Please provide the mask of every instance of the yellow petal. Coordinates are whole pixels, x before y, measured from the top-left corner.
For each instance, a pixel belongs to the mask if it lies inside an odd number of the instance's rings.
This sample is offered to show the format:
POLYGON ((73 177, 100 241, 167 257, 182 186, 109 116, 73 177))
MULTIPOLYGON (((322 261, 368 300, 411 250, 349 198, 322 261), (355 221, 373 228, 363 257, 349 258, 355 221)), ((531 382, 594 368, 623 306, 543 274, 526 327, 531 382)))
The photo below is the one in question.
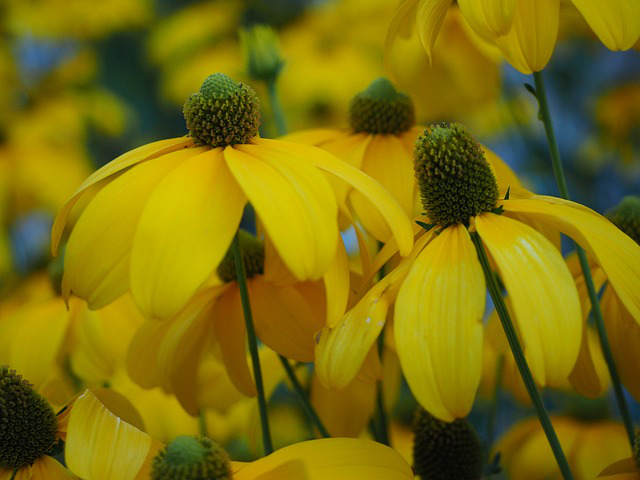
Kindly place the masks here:
POLYGON ((293 151, 270 147, 280 143, 322 151, 310 146, 286 143, 273 140, 266 144, 261 140, 257 145, 251 144, 228 147, 224 152, 226 161, 233 175, 246 193, 266 231, 283 261, 299 280, 318 279, 326 272, 335 255, 338 235, 336 201, 330 185, 320 172, 293 151))
MULTIPOLYGON (((413 215, 415 183, 414 177, 412 153, 406 150, 402 141, 396 135, 374 135, 371 140, 366 150, 361 169, 365 173, 379 182, 398 202, 408 216, 413 215)), ((377 238, 383 240, 391 238, 391 232, 384 219, 378 211, 371 208, 370 204, 360 192, 354 191, 351 196, 351 201, 357 216, 361 221, 364 228, 377 238)))
POLYGON ((356 478, 364 478, 374 480, 387 480, 414 479, 413 474, 408 464, 397 452, 379 443, 366 440, 341 438, 306 441, 285 447, 234 472, 234 480, 301 480, 352 480, 356 478))
POLYGON ((584 396, 590 398, 595 398, 605 393, 609 387, 609 375, 596 334, 591 327, 585 326, 583 330, 579 355, 575 365, 569 377, 570 382, 575 391, 584 396))
POLYGON ((542 70, 550 59, 554 49, 558 32, 560 4, 560 0, 518 0, 518 5, 514 14, 512 27, 508 34, 496 39, 496 43, 507 61, 515 68, 524 74, 528 74, 542 70))
POLYGON ((370 421, 375 409, 375 399, 377 383, 364 381, 356 377, 345 389, 337 390, 325 388, 314 375, 311 387, 311 402, 322 421, 332 437, 358 437, 370 421))
POLYGON ((66 468, 61 465, 57 460, 47 455, 41 455, 32 466, 33 474, 32 480, 64 480, 77 479, 77 477, 66 468))
POLYGON ((637 480, 639 477, 637 468, 634 459, 630 458, 627 458, 620 460, 613 463, 601 471, 597 478, 605 478, 619 480, 637 480))
POLYGON ((565 381, 574 366, 579 352, 582 327, 580 304, 575 285, 560 253, 544 236, 525 224, 503 216, 486 213, 476 217, 477 231, 494 259, 509 296, 520 335, 532 373, 537 382, 542 385, 558 385, 565 381))
POLYGON ((418 256, 399 291, 395 306, 394 333, 399 359, 410 387, 420 404, 433 415, 445 421, 450 421, 467 415, 473 403, 481 375, 482 343, 482 317, 484 309, 486 292, 484 277, 473 245, 466 229, 459 224, 444 229, 418 256))
POLYGON ((573 202, 545 196, 536 196, 526 200, 511 200, 503 202, 504 211, 512 211, 528 217, 541 220, 572 238, 587 251, 605 272, 619 299, 635 320, 640 323, 640 269, 636 266, 640 265, 640 246, 601 216, 588 208, 573 202))
POLYGON ((491 40, 508 33, 511 27, 514 12, 518 4, 518 0, 486 0, 482 1, 468 0, 458 0, 458 4, 466 20, 477 33, 482 37, 491 40))
POLYGON ((294 150, 301 156, 321 170, 344 181, 354 189, 363 194, 380 213, 397 241, 401 255, 405 256, 410 252, 413 243, 412 228, 408 218, 401 207, 385 189, 377 182, 347 163, 320 149, 305 145, 281 142, 277 143, 273 140, 261 139, 260 143, 267 144, 273 149, 288 151, 294 150))
MULTIPOLYGON (((571 461, 572 471, 576 478, 593 478, 594 474, 601 471, 613 462, 629 454, 629 441, 624 428, 621 424, 611 421, 600 421, 584 425, 579 440, 579 446, 576 450, 571 461)), ((637 471, 636 478, 640 475, 637 471)))
POLYGON ((496 178, 500 191, 502 192, 508 189, 514 189, 517 187, 521 187, 522 185, 515 173, 504 160, 501 159, 495 152, 484 146, 482 146, 485 158, 489 164, 496 178))
POLYGON ((221 149, 213 149, 188 159, 165 177, 150 196, 138 222, 131 253, 131 293, 141 311, 149 318, 167 318, 177 313, 207 279, 223 258, 230 245, 240 222, 246 198, 224 163, 221 149))
MULTIPOLYGON (((257 335, 263 343, 278 353, 294 360, 304 362, 312 362, 314 357, 314 333, 324 325, 324 309, 312 304, 312 299, 306 297, 298 290, 292 286, 273 286, 258 276, 249 280, 249 289, 255 327, 257 335)), ((315 286, 322 291, 322 284, 318 281, 315 286)))
POLYGON ((221 350, 222 355, 230 380, 239 391, 248 396, 253 396, 257 394, 254 382, 247 363, 246 352, 246 331, 239 290, 235 285, 225 292, 213 305, 212 316, 215 336, 221 350))
POLYGON ((158 386, 163 385, 166 380, 166 374, 160 367, 157 360, 157 353, 166 334, 171 325, 171 320, 162 321, 152 320, 148 320, 140 327, 130 342, 126 359, 127 371, 132 380, 144 388, 152 388, 158 386))
POLYGON ((326 323, 333 326, 342 316, 345 312, 349 298, 350 284, 350 273, 347 253, 343 242, 339 241, 334 260, 323 277, 326 297, 326 323))
POLYGON ((87 391, 74 402, 70 416, 65 447, 65 459, 69 469, 82 478, 94 480, 127 480, 136 478, 152 446, 152 439, 145 433, 126 423, 106 409, 90 391, 87 391))
POLYGON ((393 46, 398 35, 406 38, 410 36, 414 28, 417 9, 419 0, 405 0, 396 10, 391 20, 385 36, 384 47, 385 66, 387 71, 391 71, 390 59, 393 46))
POLYGON ((589 25, 605 46, 611 50, 626 50, 632 48, 640 35, 640 3, 636 0, 572 0, 589 25))
POLYGON ((137 165, 108 184, 92 199, 83 212, 71 233, 66 249, 64 262, 65 268, 63 281, 66 287, 88 302, 91 309, 96 309, 102 307, 119 297, 129 288, 129 262, 133 239, 140 216, 150 194, 156 187, 159 181, 184 160, 202 149, 186 149, 137 165))
POLYGON ((417 10, 416 19, 416 23, 418 35, 430 61, 432 60, 433 48, 445 18, 447 12, 452 2, 451 0, 421 0, 417 10))
POLYGON ((137 163, 159 157, 159 156, 191 146, 193 146, 193 141, 189 138, 182 137, 155 142, 137 148, 124 154, 108 163, 90 176, 80 185, 72 197, 70 198, 57 215, 52 228, 52 254, 56 255, 60 239, 72 208, 77 202, 85 191, 92 186, 113 175, 137 163))

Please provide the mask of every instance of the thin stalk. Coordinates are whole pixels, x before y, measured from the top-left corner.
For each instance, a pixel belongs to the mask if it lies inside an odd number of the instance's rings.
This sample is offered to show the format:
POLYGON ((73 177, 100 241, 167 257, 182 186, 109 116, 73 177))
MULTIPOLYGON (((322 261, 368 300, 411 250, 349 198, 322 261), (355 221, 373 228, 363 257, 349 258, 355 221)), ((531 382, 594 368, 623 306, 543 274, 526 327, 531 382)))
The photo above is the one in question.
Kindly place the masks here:
MULTIPOLYGON (((383 382, 381 380, 376 383, 376 417, 375 421, 376 425, 375 432, 377 441, 385 445, 390 446, 390 442, 388 418, 384 402, 383 382)), ((383 361, 384 341, 385 331, 384 327, 380 333, 377 343, 378 352, 381 362, 383 361)))
POLYGON ((13 472, 11 477, 10 480, 14 480, 17 475, 18 469, 18 467, 16 467, 13 472))
POLYGON ((263 446, 266 456, 274 451, 270 433, 266 400, 258 350, 257 338, 255 332, 248 290, 245 267, 238 235, 236 232, 232 245, 233 256, 236 269, 236 276, 239 288, 246 327, 249 347, 258 397, 258 405, 262 431, 263 446))
MULTIPOLYGON (((613 357, 601 310, 590 267, 585 251, 574 242, 575 247, 579 260, 587 288, 588 295, 592 306, 592 313, 598 334, 601 347, 612 382, 617 404, 625 426, 632 450, 634 443, 634 426, 613 357)), ((535 92, 539 105, 540 119, 544 126, 546 136, 550 151, 555 178, 561 197, 568 200, 570 198, 559 150, 555 136, 543 77, 541 72, 534 72, 535 92)))
POLYGON ((471 237, 476 249, 479 260, 481 264, 490 294, 504 330, 506 336, 523 381, 553 453, 564 480, 574 479, 555 431, 544 406, 525 357, 507 308, 492 270, 481 240, 478 234, 474 232, 471 237))
POLYGON ((206 412, 204 409, 200 409, 198 418, 199 434, 204 437, 208 437, 208 431, 206 421, 206 412))
MULTIPOLYGON (((495 436, 497 414, 499 409, 499 399, 502 386, 503 375, 505 363, 505 353, 500 353, 496 361, 495 372, 495 379, 492 402, 488 416, 487 423, 487 454, 490 458, 491 448, 494 442, 495 436)), ((492 459, 488 458, 489 463, 492 459)))
POLYGON ((275 76, 266 82, 269 100, 273 117, 274 124, 276 128, 276 132, 279 137, 287 133, 287 129, 285 117, 283 109, 279 99, 277 88, 277 76, 275 76))
POLYGON ((279 355, 280 360, 285 370, 298 399, 304 411, 312 425, 316 428, 324 438, 330 438, 331 436, 321 420, 319 416, 310 402, 308 396, 299 382, 296 375, 287 358, 281 355, 279 355))

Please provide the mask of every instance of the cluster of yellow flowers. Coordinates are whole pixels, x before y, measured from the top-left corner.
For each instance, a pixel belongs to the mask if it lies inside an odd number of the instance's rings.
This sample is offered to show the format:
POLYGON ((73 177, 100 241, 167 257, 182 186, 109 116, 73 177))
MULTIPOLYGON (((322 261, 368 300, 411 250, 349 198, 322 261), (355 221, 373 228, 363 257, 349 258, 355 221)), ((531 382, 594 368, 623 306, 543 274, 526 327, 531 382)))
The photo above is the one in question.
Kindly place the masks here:
MULTIPOLYGON (((287 54, 312 47, 291 41, 294 28, 313 28, 306 38, 328 34, 332 23, 305 21, 281 34, 263 26, 240 31, 240 45, 229 41, 242 14, 236 2, 195 3, 155 28, 148 46, 154 62, 163 66, 163 91, 169 100, 180 94, 204 68, 218 70, 209 53, 198 50, 209 36, 244 58, 245 74, 257 89, 224 73, 211 73, 182 106, 188 135, 151 142, 123 154, 89 175, 84 160, 73 161, 78 187, 20 193, 31 201, 43 192, 54 192, 41 202, 58 209, 51 231, 51 265, 13 288, 0 305, 0 480, 381 479, 480 479, 506 472, 509 478, 640 478, 640 436, 636 437, 628 402, 640 400, 640 197, 628 196, 604 215, 569 199, 541 73, 552 56, 564 9, 577 10, 605 46, 616 51, 639 46, 640 4, 637 0, 404 0, 383 19, 387 37, 369 38, 362 28, 345 34, 384 48, 391 80, 380 76, 347 102, 331 94, 324 102, 343 104, 349 126, 336 129, 334 120, 287 133, 287 112, 293 111, 294 126, 318 120, 295 102, 318 86, 332 94, 325 77, 310 78, 305 90, 287 77, 287 54), (474 122, 470 111, 488 104, 499 92, 499 55, 523 74, 534 74, 535 86, 527 86, 538 102, 561 197, 535 194, 502 159, 458 121, 422 126, 424 101, 446 110, 449 75, 458 68, 454 59, 444 67, 428 63, 463 52, 481 60, 462 69, 462 76, 490 71, 479 98, 461 91, 447 114, 474 122), (538 418, 519 422, 498 442, 493 437, 502 390, 534 408, 538 418), (539 392, 543 387, 565 392, 571 402, 566 414, 549 416, 539 392), (416 409, 411 433, 401 425, 393 408, 402 392, 416 409), (472 407, 490 402, 487 438, 474 432, 472 407), (421 61, 412 62, 407 45, 416 27, 423 48, 421 61), (254 461, 234 461, 233 442, 248 441, 254 461), (274 399, 290 388, 307 418, 274 399), (623 423, 611 419, 606 397, 612 385, 623 423), (417 88, 425 68, 436 88, 417 88), (562 236, 574 241, 575 251, 563 257, 562 236), (278 86, 291 97, 279 105, 278 86)), ((150 2, 110 1, 111 7, 89 9, 86 26, 70 25, 51 0, 12 8, 6 25, 52 36, 100 37, 119 27, 144 23, 152 16, 150 2)), ((46 129, 31 118, 28 131, 6 127, 12 141, 0 145, 0 161, 14 149, 45 156, 46 129)), ((94 91, 65 100, 69 116, 86 107, 89 96, 119 117, 123 108, 105 92, 94 91)), ((338 56, 348 69, 351 52, 326 44, 309 57, 338 56)), ((369 14, 363 2, 348 3, 333 7, 346 17, 369 14)), ((30 116, 47 116, 48 102, 42 101, 30 116)), ((86 5, 76 0, 70 7, 81 13, 86 5)), ((310 14, 335 19, 322 9, 310 14)), ((69 134, 82 137, 82 124, 69 134)))

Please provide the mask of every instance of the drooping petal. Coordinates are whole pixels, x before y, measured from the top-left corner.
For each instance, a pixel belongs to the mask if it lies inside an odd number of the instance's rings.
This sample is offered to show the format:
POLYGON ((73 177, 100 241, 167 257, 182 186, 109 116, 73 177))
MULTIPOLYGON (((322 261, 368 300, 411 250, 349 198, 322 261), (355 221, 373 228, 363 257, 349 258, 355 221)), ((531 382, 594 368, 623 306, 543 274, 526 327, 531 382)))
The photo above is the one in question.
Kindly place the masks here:
POLYGON ((95 172, 85 180, 62 208, 55 218, 52 230, 52 254, 56 255, 60 239, 72 208, 87 189, 101 181, 131 166, 146 160, 153 159, 165 154, 193 146, 193 140, 190 138, 183 137, 178 138, 163 140, 142 146, 128 152, 113 160, 95 172))
POLYGON ((575 365, 569 377, 571 385, 577 393, 589 398, 596 398, 606 392, 610 386, 610 376, 598 342, 597 335, 592 328, 585 326, 583 332, 579 354, 575 365))
MULTIPOLYGON (((304 362, 314 361, 314 333, 324 325, 324 310, 313 304, 313 300, 304 296, 294 286, 274 286, 265 281, 258 276, 249 280, 249 288, 254 321, 257 335, 263 343, 278 353, 294 360, 304 362)), ((322 289, 322 283, 314 282, 317 288, 322 289)))
POLYGON ((559 251, 541 234, 525 224, 503 216, 486 213, 476 217, 477 230, 492 256, 509 295, 530 368, 537 382, 542 385, 558 385, 565 381, 575 364, 578 355, 582 330, 581 310, 576 288, 559 251))
POLYGON ((364 478, 372 480, 405 480, 414 478, 411 469, 405 460, 396 452, 390 448, 379 443, 366 440, 342 438, 333 438, 302 442, 282 448, 267 456, 235 470, 233 476, 235 480, 301 480, 352 480, 356 478, 364 478))
POLYGON ((237 230, 246 201, 246 197, 227 168, 220 149, 213 149, 188 159, 164 178, 150 196, 138 222, 131 253, 131 293, 141 311, 147 316, 153 318, 167 318, 177 313, 207 279, 223 258, 237 230))
POLYGON ((415 19, 419 0, 405 0, 396 10, 391 20, 385 36, 384 47, 385 66, 387 71, 391 71, 390 60, 391 56, 391 52, 397 36, 405 37, 409 37, 415 25, 415 19))
POLYGON ((485 158, 489 164, 496 178, 500 191, 505 191, 508 189, 514 189, 523 186, 514 172, 505 161, 500 158, 495 152, 484 146, 482 146, 485 158))
POLYGON ((640 36, 640 3, 636 0, 572 0, 573 3, 605 46, 611 50, 626 50, 632 48, 640 36))
POLYGON ((335 324, 342 316, 345 312, 349 298, 350 286, 350 273, 347 253, 343 242, 339 241, 335 257, 329 268, 323 277, 326 299, 326 322, 329 326, 335 324))
MULTIPOLYGON (((374 135, 371 140, 365 154, 361 169, 365 173, 379 182, 398 202, 408 216, 412 216, 414 205, 414 177, 412 156, 406 151, 400 139, 394 135, 374 135)), ((381 239, 387 239, 391 238, 391 232, 384 219, 378 210, 372 207, 371 203, 358 191, 354 191, 351 196, 351 202, 357 215, 365 229, 375 237, 381 239)))
POLYGON ((612 480, 638 480, 638 471, 635 462, 633 458, 626 458, 615 462, 601 471, 597 478, 604 478, 612 480))
POLYGON ((138 165, 108 184, 100 190, 86 207, 70 235, 65 254, 63 285, 88 302, 90 308, 97 309, 113 301, 125 292, 129 286, 129 264, 134 235, 144 207, 151 193, 157 186, 163 177, 191 156, 205 149, 184 149, 138 165))
POLYGON ((450 421, 467 415, 473 403, 481 374, 483 332, 482 323, 486 292, 484 277, 468 232, 462 225, 454 225, 443 230, 422 252, 416 259, 399 291, 395 306, 394 333, 398 355, 409 386, 421 405, 433 415, 445 421, 450 421))
MULTIPOLYGON (((236 181, 240 184, 253 206, 268 235, 285 264, 299 280, 318 279, 325 273, 334 257, 338 239, 337 214, 337 205, 332 189, 322 174, 301 158, 287 149, 269 148, 282 142, 265 143, 261 140, 257 145, 251 144, 229 147, 224 150, 225 159, 236 181)), ((286 143, 290 145, 323 151, 314 147, 286 143)))
MULTIPOLYGON (((322 150, 306 145, 280 142, 280 144, 273 140, 260 139, 260 144, 267 144, 273 149, 288 151, 293 149, 298 153, 300 158, 304 158, 321 170, 346 182, 354 189, 358 191, 372 203, 378 209, 398 243, 400 254, 405 256, 410 252, 413 242, 412 228, 407 216, 397 202, 380 184, 349 164, 322 150)), ((382 241, 389 239, 378 239, 382 241)))
POLYGON ((61 465, 57 460, 47 455, 41 455, 32 466, 33 475, 32 480, 71 480, 79 478, 61 465))
POLYGON ((518 5, 514 14, 512 26, 508 34, 496 39, 496 43, 507 61, 515 68, 525 74, 541 71, 547 64, 550 59, 554 49, 558 32, 560 9, 560 0, 518 0, 518 5))
POLYGON ((536 196, 525 200, 511 200, 503 202, 504 210, 519 213, 530 218, 538 219, 559 230, 572 238, 588 252, 604 271, 622 303, 636 322, 640 323, 640 252, 640 247, 631 239, 603 217, 588 208, 576 203, 552 197, 536 196))
MULTIPOLYGON (((627 454, 629 450, 629 441, 624 427, 621 423, 608 420, 603 420, 585 424, 580 433, 579 443, 580 447, 576 448, 571 463, 571 468, 576 478, 593 478, 594 474, 600 471, 608 465, 627 454)), ((640 475, 636 471, 636 479, 640 475)))
POLYGON ((433 48, 445 18, 447 12, 452 2, 451 0, 421 0, 418 6, 416 17, 416 24, 418 35, 430 61, 432 60, 433 52, 433 48))
POLYGON ((70 415, 65 450, 65 458, 69 469, 82 478, 94 480, 134 480, 143 465, 154 443, 150 436, 123 421, 108 410, 104 406, 90 391, 87 391, 74 402, 70 415))
POLYGON ((458 4, 466 20, 477 33, 482 37, 491 40, 508 33, 511 27, 514 12, 518 4, 518 0, 486 0, 482 1, 468 0, 458 0, 458 4))

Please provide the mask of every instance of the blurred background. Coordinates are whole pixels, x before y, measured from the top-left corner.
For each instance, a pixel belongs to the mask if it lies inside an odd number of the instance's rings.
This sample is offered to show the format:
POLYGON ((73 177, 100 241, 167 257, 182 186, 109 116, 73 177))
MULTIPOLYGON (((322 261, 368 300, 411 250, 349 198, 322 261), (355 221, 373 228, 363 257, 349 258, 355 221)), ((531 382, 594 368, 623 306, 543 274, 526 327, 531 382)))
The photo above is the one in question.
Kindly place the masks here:
MULTIPOLYGON (((377 77, 387 75, 414 99, 420 124, 459 120, 507 161, 530 188, 538 193, 557 194, 547 156, 547 146, 541 124, 537 120, 537 105, 523 85, 534 80, 518 73, 472 34, 455 9, 447 17, 430 65, 415 32, 404 32, 385 60, 384 37, 398 2, 387 0, 65 0, 0 0, 0 286, 7 293, 20 279, 49 262, 49 233, 53 216, 80 183, 98 167, 134 147, 163 138, 186 135, 181 106, 209 74, 223 72, 249 84, 239 32, 255 24, 272 26, 277 32, 285 63, 279 81, 280 96, 290 132, 305 128, 347 126, 349 100, 377 77)), ((640 57, 635 50, 617 54, 606 49, 594 36, 569 2, 563 3, 560 40, 546 72, 552 112, 573 198, 602 213, 628 194, 640 195, 640 57)), ((398 418, 410 419, 414 404, 408 398, 398 403, 398 418)), ((262 135, 275 136, 266 113, 262 135)), ((253 84, 261 98, 267 97, 262 83, 253 84)), ((504 416, 503 426, 512 422, 504 416)))

